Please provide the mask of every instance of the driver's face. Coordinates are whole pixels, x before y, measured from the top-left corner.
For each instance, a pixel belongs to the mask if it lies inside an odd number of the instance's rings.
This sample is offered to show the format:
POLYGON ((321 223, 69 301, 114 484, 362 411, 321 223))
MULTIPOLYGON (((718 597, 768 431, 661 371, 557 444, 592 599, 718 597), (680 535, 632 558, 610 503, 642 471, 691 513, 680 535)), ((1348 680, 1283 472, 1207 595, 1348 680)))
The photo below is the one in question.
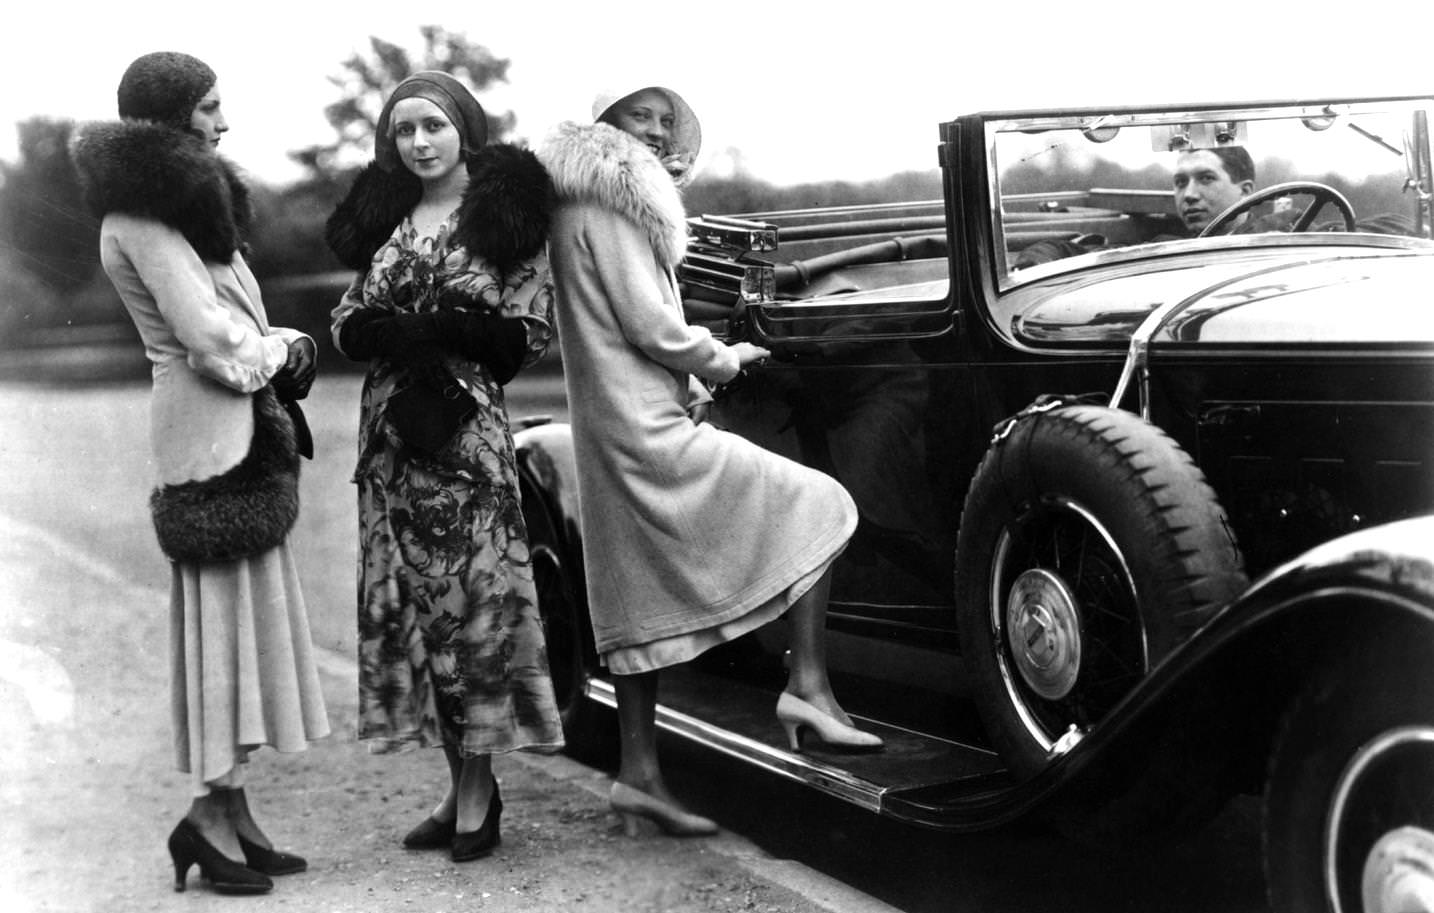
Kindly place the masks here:
POLYGON ((1177 211, 1187 228, 1193 231, 1200 231, 1217 215, 1253 190, 1253 182, 1245 181, 1237 184, 1231 180, 1220 159, 1208 149, 1180 153, 1173 178, 1174 198, 1177 211))

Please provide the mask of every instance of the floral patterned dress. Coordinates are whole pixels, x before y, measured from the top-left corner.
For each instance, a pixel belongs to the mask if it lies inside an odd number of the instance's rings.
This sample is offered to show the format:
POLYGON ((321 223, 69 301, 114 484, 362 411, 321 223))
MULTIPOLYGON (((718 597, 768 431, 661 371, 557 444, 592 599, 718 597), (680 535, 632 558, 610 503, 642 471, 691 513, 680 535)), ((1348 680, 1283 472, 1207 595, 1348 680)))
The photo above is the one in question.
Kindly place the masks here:
MULTIPOLYGON (((372 360, 362 391, 357 470, 360 539, 358 576, 359 736, 375 751, 438 745, 457 747, 463 756, 523 749, 553 752, 564 744, 549 672, 519 494, 514 452, 502 390, 483 365, 451 355, 444 364, 475 399, 479 408, 442 449, 431 455, 406 446, 384 418, 389 397, 409 382, 406 366, 383 358, 372 360)), ((419 237, 406 218, 375 255, 367 275, 356 280, 332 315, 335 338, 346 316, 363 307, 393 312, 433 310, 440 291, 458 288, 478 306, 526 320, 529 342, 525 365, 540 359, 551 337, 552 286, 545 257, 528 261, 503 277, 450 241, 456 214, 431 238, 419 237)))

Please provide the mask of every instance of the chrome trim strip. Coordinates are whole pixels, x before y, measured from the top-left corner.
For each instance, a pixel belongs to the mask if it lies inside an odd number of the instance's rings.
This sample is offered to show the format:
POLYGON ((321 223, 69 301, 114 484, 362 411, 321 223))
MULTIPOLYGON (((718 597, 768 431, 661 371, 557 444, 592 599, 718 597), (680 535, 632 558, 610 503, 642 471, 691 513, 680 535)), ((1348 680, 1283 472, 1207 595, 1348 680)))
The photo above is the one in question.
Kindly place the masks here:
POLYGON ((1139 405, 1138 414, 1146 421, 1150 421, 1149 380, 1148 361, 1150 344, 1152 337, 1177 316, 1197 302, 1204 300, 1226 287, 1248 281, 1252 278, 1318 262, 1314 260, 1300 260, 1285 262, 1248 273, 1244 273, 1203 289, 1185 298, 1168 302, 1154 309, 1132 333, 1121 374, 1109 403, 1110 408, 1120 408, 1132 384, 1138 384, 1139 405))
MULTIPOLYGON (((772 747, 702 721, 659 704, 657 708, 657 724, 662 729, 739 760, 817 789, 873 812, 880 813, 887 788, 856 777, 844 770, 772 747)), ((615 691, 610 683, 601 679, 589 678, 586 689, 589 699, 616 709, 615 691)))

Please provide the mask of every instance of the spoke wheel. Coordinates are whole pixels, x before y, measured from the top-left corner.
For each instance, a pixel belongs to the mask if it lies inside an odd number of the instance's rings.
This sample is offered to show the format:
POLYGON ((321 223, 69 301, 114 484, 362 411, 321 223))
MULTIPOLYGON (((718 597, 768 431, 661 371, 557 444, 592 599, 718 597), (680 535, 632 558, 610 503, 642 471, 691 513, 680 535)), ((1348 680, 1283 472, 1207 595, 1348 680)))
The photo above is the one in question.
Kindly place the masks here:
POLYGON ((1272 907, 1279 913, 1330 911, 1334 913, 1414 913, 1434 911, 1434 689, 1434 673, 1428 671, 1427 644, 1419 651, 1417 639, 1390 650, 1365 647, 1322 672, 1288 712, 1272 756, 1265 799, 1265 851, 1272 907))
POLYGON ((1019 777, 1033 776, 1095 728, 1163 659, 1248 585, 1225 515, 1198 469, 1171 439, 1136 415, 1104 407, 1073 405, 1026 412, 991 449, 975 474, 963 507, 957 547, 955 581, 959 643, 973 699, 996 749, 1019 777))
POLYGON ((1148 649, 1129 567, 1110 533, 1090 512, 1067 498, 1042 498, 1000 534, 994 562, 989 622, 998 633, 998 660, 1008 697, 1029 738, 1049 753, 1063 736, 1071 739, 1088 731, 1148 672, 1148 649))

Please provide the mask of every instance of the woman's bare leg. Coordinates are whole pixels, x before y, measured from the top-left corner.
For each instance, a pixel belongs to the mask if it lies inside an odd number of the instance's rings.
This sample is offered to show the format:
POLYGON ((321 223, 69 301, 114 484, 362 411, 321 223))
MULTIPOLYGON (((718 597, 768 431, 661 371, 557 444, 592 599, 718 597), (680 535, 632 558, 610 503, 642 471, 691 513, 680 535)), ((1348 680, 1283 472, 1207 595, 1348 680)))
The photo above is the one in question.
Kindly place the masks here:
POLYGON ((457 813, 457 798, 459 791, 459 785, 463 769, 463 759, 455 746, 444 745, 443 749, 450 776, 450 784, 449 789, 431 813, 431 817, 435 820, 445 824, 455 820, 457 813))
POLYGON ((212 788, 208 794, 194 798, 186 817, 212 846, 231 860, 242 863, 245 857, 239 842, 232 810, 233 805, 232 798, 233 789, 221 788, 212 788))
POLYGON ((246 840, 266 849, 272 849, 272 843, 255 820, 249 807, 244 789, 240 788, 224 791, 229 799, 231 817, 235 824, 236 833, 246 840))
POLYGON ((717 833, 717 825, 709 819, 687 812, 670 793, 663 778, 657 752, 657 730, 655 716, 659 672, 654 671, 633 675, 613 675, 613 682, 617 700, 621 753, 619 772, 611 794, 612 807, 618 812, 628 836, 637 836, 639 819, 651 821, 668 834, 679 836, 702 836, 717 833))
POLYGON ((459 833, 467 833, 478 830, 484 823, 494 788, 490 754, 484 754, 461 759, 459 767, 455 793, 456 828, 459 833))
POLYGON ((791 623, 791 664, 786 690, 845 724, 850 725, 850 719, 838 703, 832 691, 827 669, 825 624, 831 577, 831 567, 789 608, 788 617, 791 623))
POLYGON ((661 772, 657 749, 657 736, 655 713, 659 672, 653 671, 631 675, 616 675, 612 677, 616 697, 620 739, 620 764, 617 780, 633 788, 670 801, 661 772))

